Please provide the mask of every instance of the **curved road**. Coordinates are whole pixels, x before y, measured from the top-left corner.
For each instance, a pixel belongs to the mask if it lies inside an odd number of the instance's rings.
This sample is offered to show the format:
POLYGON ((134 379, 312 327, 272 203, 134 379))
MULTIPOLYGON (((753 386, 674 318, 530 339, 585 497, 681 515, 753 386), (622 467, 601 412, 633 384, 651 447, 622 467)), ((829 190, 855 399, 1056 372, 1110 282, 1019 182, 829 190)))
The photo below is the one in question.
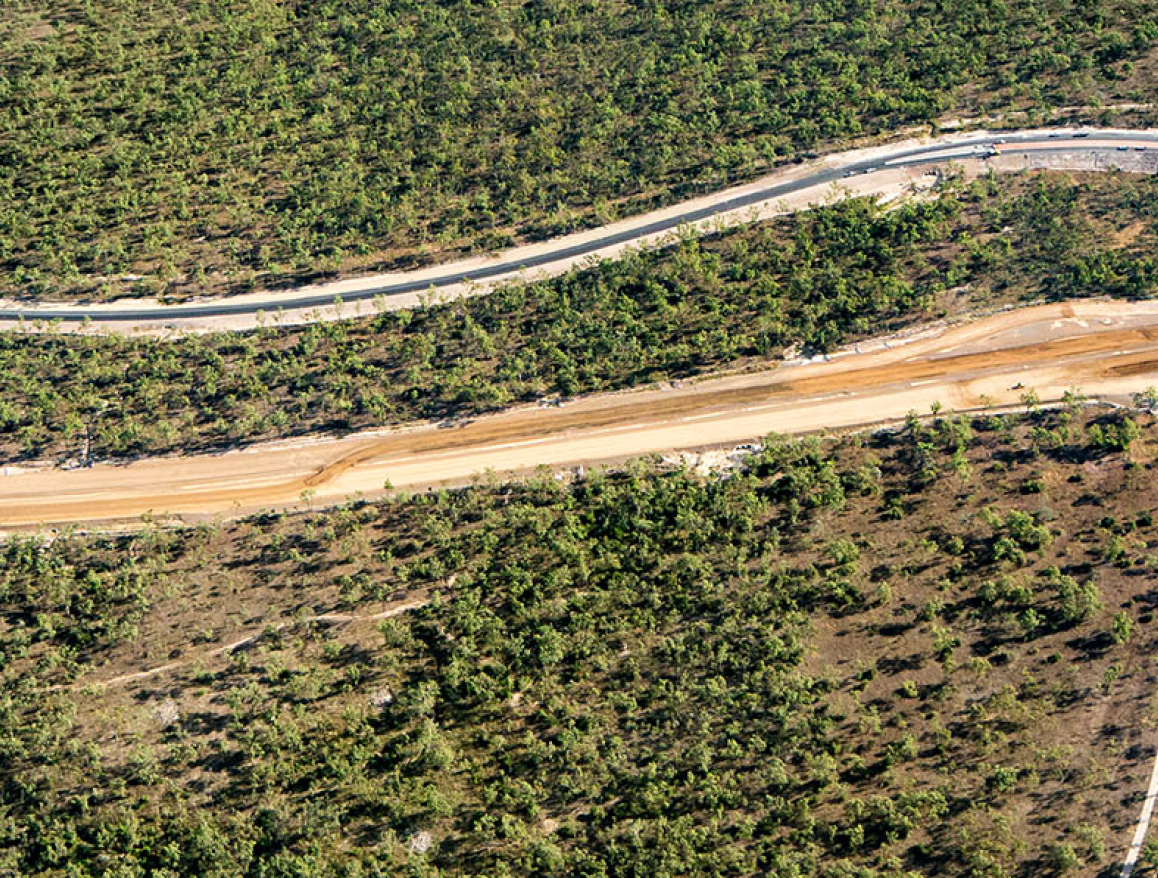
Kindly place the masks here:
MULTIPOLYGON (((882 180, 895 187, 900 175, 955 160, 989 158, 997 155, 1068 154, 1142 151, 1158 156, 1158 130, 1047 129, 1017 132, 946 136, 923 144, 876 147, 831 155, 808 165, 787 168, 761 180, 587 232, 581 232, 541 244, 522 246, 496 258, 475 259, 413 272, 343 281, 281 293, 268 292, 167 306, 130 299, 98 304, 0 302, 0 324, 14 325, 24 321, 61 321, 64 331, 89 321, 127 328, 148 327, 239 328, 256 324, 259 313, 304 311, 334 308, 337 297, 345 304, 386 299, 387 307, 415 305, 419 293, 441 290, 465 294, 462 288, 474 284, 488 285, 521 276, 534 269, 549 275, 567 270, 586 257, 610 255, 629 245, 646 245, 663 239, 676 228, 697 226, 814 191, 820 197, 833 183, 844 182, 858 195, 882 180)), ((309 312, 292 322, 317 319, 320 315, 309 312)))

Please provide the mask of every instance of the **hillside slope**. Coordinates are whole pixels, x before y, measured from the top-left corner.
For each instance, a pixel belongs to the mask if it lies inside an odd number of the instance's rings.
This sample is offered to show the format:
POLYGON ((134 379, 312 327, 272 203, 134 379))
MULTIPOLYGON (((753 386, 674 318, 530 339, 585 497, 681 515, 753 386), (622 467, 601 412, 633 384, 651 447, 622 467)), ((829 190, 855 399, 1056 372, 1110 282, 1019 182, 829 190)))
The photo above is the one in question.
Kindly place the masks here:
POLYGON ((745 472, 723 479, 638 466, 565 485, 552 478, 176 532, 147 529, 131 537, 9 541, 0 573, 0 869, 34 875, 230 875, 584 875, 973 876, 1107 874, 1124 851, 1150 764, 1158 687, 1153 630, 1157 536, 1153 471, 1158 431, 1153 419, 1074 407, 1015 419, 943 417, 893 433, 791 443, 771 439, 745 472))

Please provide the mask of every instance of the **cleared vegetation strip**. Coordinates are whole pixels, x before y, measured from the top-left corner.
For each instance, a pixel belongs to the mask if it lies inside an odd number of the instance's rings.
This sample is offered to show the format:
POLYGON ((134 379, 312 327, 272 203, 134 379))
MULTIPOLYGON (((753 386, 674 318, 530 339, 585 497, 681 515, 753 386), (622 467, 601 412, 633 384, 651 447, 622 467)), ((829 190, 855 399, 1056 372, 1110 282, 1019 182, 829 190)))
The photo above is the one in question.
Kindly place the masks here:
POLYGON ((620 459, 655 452, 743 441, 772 432, 795 433, 879 423, 939 404, 962 410, 1016 404, 1029 387, 1044 401, 1056 401, 1075 386, 1095 394, 1127 394, 1143 388, 1158 372, 1158 317, 1151 306, 1092 302, 1048 306, 1000 315, 920 341, 879 352, 847 356, 828 362, 714 380, 681 388, 589 397, 559 409, 522 409, 444 429, 429 425, 383 436, 353 437, 298 446, 280 445, 221 455, 152 459, 118 467, 104 465, 64 472, 51 470, 6 477, 0 525, 10 527, 67 522, 133 518, 148 512, 184 515, 240 514, 259 508, 292 506, 313 498, 334 503, 361 493, 380 494, 384 481, 410 487, 465 481, 482 471, 517 472, 539 465, 555 466, 620 459), (1068 314, 1101 315, 1093 326, 1068 314), (1139 373, 1120 378, 1109 370, 1123 366, 1139 373))

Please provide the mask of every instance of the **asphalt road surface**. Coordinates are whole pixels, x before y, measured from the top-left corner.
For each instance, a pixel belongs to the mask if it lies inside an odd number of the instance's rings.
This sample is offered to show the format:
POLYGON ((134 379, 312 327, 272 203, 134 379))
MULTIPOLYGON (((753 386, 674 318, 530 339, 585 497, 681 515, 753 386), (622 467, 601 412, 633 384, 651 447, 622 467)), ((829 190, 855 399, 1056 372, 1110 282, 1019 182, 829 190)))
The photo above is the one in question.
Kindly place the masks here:
POLYGON ((673 231, 815 190, 818 196, 842 180, 855 195, 872 189, 872 180, 896 179, 898 171, 928 168, 956 160, 1022 154, 1122 152, 1158 150, 1158 131, 1063 129, 947 136, 921 145, 870 148, 827 156, 809 165, 790 167, 761 180, 608 226, 539 244, 519 247, 497 258, 484 258, 403 274, 334 283, 295 291, 210 299, 168 306, 128 299, 99 304, 0 303, 0 324, 22 321, 60 321, 66 328, 89 321, 128 328, 138 324, 206 328, 206 321, 221 320, 221 328, 241 328, 224 322, 228 318, 274 312, 308 312, 312 309, 333 309, 336 296, 347 304, 409 296, 410 303, 417 294, 512 278, 537 269, 548 275, 569 269, 586 257, 605 255, 627 245, 652 243, 673 231))

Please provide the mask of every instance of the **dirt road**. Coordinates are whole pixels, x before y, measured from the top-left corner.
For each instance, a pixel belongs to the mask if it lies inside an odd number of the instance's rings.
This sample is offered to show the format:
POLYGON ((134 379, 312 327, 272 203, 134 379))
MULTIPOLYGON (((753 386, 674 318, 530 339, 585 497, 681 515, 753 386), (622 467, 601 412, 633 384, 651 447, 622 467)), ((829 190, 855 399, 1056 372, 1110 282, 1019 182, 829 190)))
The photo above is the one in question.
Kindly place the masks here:
POLYGON ((907 343, 878 344, 822 362, 786 364, 772 370, 708 380, 680 387, 594 396, 555 407, 525 407, 452 427, 424 424, 387 432, 257 446, 224 454, 150 459, 125 465, 100 464, 83 470, 39 469, 0 476, 0 528, 131 521, 146 513, 192 520, 202 516, 245 514, 259 509, 339 502, 354 495, 378 496, 387 480, 398 489, 463 483, 488 470, 504 473, 527 471, 538 465, 558 466, 619 460, 648 453, 737 443, 773 432, 792 433, 866 425, 902 418, 910 411, 927 412, 935 402, 956 410, 1017 403, 1030 388, 1044 401, 1058 399, 1075 387, 1090 395, 1124 395, 1158 383, 1158 304, 1084 301, 1005 312, 976 322, 934 332, 907 343))

